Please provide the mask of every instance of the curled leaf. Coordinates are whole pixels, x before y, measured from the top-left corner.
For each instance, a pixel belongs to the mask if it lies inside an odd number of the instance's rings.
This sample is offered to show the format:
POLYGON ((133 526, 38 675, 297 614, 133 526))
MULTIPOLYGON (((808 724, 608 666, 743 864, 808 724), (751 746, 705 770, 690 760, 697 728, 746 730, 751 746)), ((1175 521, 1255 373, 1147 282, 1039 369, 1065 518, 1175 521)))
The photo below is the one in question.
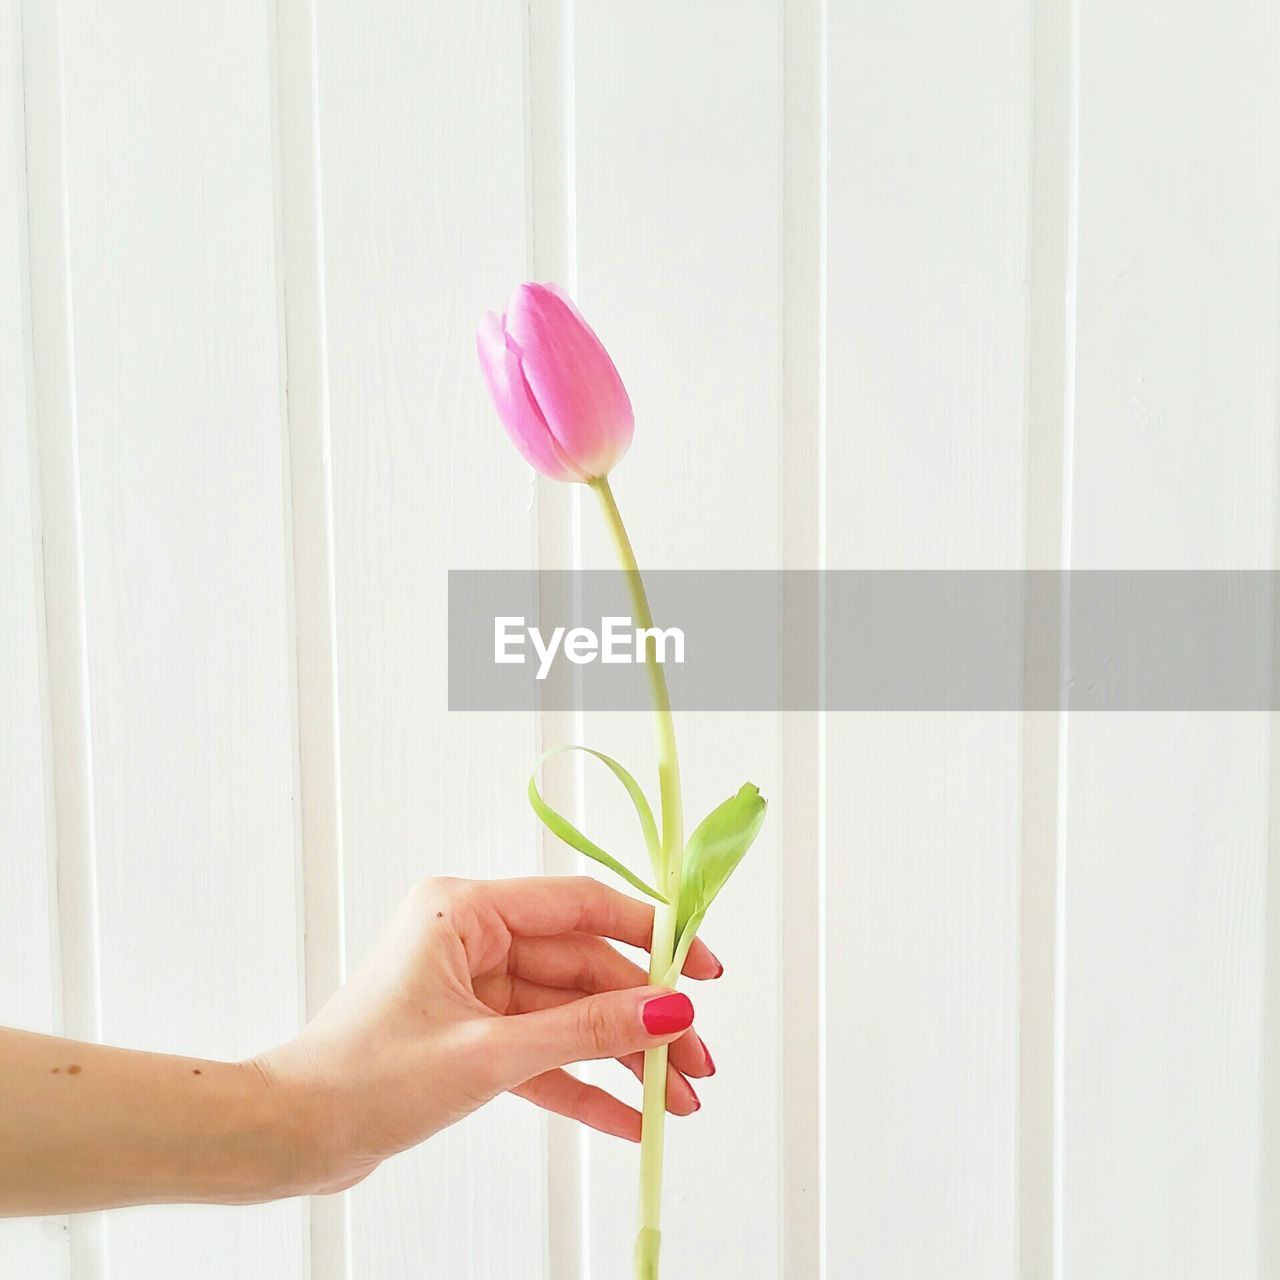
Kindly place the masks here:
POLYGON ((622 863, 596 844, 562 815, 546 803, 537 788, 537 768, 553 756, 570 751, 581 751, 604 763, 624 786, 635 807, 651 862, 657 867, 660 854, 659 839, 652 811, 642 790, 631 774, 614 759, 593 749, 577 745, 554 748, 544 753, 530 778, 528 789, 529 800, 536 814, 552 833, 579 852, 609 868, 638 890, 661 903, 668 902, 665 897, 638 877, 622 863))

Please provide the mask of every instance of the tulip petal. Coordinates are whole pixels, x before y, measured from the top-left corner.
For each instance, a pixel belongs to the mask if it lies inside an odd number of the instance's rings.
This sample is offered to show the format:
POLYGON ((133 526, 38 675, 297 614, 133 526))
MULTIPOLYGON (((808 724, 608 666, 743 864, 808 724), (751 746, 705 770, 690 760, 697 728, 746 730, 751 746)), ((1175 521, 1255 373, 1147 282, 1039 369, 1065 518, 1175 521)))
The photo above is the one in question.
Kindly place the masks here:
POLYGON ((542 474, 560 481, 583 481, 589 477, 568 459, 554 438, 526 382, 519 358, 508 346, 502 321, 489 311, 481 320, 477 333, 477 351, 489 394, 507 433, 526 461, 542 474))
POLYGON ((604 476, 625 454, 634 432, 634 416, 628 394, 606 349, 573 304, 556 286, 525 284, 515 290, 504 324, 509 344, 518 354, 528 387, 550 431, 566 456, 590 477, 604 476))
POLYGON ((541 283, 541 288, 549 292, 565 304, 575 317, 599 343, 599 339, 577 307, 571 296, 559 285, 551 280, 541 283))

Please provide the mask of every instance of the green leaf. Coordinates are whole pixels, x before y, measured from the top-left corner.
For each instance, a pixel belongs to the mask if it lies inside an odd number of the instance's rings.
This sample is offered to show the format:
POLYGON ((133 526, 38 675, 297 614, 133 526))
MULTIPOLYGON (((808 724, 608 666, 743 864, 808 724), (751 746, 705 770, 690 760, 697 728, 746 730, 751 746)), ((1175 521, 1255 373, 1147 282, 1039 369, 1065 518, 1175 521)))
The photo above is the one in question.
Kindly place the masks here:
POLYGON ((554 748, 544 753, 530 778, 528 789, 529 800, 536 814, 552 833, 578 851, 612 870, 634 887, 662 904, 668 902, 665 897, 638 877, 623 864, 592 841, 562 815, 548 805, 537 789, 537 769, 548 759, 567 751, 581 751, 604 763, 624 786, 635 807, 651 862, 657 869, 660 857, 660 843, 652 811, 642 790, 631 774, 615 760, 605 754, 583 746, 572 745, 554 748))
POLYGON ((676 934, 682 941, 686 926, 693 922, 695 932, 708 908, 757 836, 765 816, 766 802, 754 785, 747 782, 736 794, 713 810, 696 828, 686 845, 676 934))
POLYGON ((672 986, 677 982, 690 949, 710 905, 757 836, 763 822, 767 805, 754 785, 748 783, 705 818, 691 836, 686 848, 677 925, 677 943, 670 966, 659 985, 672 986))

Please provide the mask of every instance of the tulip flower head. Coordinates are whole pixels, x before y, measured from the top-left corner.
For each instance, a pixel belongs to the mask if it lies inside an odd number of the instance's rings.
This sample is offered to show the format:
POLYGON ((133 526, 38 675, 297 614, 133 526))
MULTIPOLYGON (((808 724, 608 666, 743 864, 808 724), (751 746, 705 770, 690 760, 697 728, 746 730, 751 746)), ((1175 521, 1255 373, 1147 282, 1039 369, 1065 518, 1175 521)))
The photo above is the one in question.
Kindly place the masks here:
POLYGON ((519 451, 536 470, 552 479, 589 484, 605 477, 624 455, 633 437, 634 417, 630 400, 610 355, 567 295, 555 284, 526 283, 517 287, 503 316, 486 313, 477 331, 477 350, 488 390, 502 423, 519 451))

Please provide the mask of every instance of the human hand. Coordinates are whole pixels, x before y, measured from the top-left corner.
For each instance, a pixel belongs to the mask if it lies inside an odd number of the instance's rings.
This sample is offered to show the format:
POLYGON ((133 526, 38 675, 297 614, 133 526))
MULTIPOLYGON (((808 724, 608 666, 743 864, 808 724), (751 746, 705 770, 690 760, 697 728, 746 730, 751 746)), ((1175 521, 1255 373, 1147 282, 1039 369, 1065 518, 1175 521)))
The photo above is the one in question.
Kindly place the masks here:
MULTIPOLYGON (((668 1111, 687 1116, 700 1105, 687 1078, 713 1075, 715 1066, 692 1026, 693 1008, 685 995, 647 986, 646 972, 609 945, 607 938, 647 948, 653 924, 653 908, 587 877, 499 881, 426 880, 412 890, 366 964, 339 990, 297 1038, 250 1063, 296 1111, 298 1182, 317 1192, 339 1191, 357 1183, 392 1154, 408 1149, 506 1091, 609 1134, 639 1141, 641 1114, 606 1091, 578 1080, 562 1068, 573 1062, 614 1057, 640 1077, 645 1049, 669 1044, 668 1111)), ((691 949, 683 971, 691 978, 718 978, 723 968, 700 940, 691 949)))

